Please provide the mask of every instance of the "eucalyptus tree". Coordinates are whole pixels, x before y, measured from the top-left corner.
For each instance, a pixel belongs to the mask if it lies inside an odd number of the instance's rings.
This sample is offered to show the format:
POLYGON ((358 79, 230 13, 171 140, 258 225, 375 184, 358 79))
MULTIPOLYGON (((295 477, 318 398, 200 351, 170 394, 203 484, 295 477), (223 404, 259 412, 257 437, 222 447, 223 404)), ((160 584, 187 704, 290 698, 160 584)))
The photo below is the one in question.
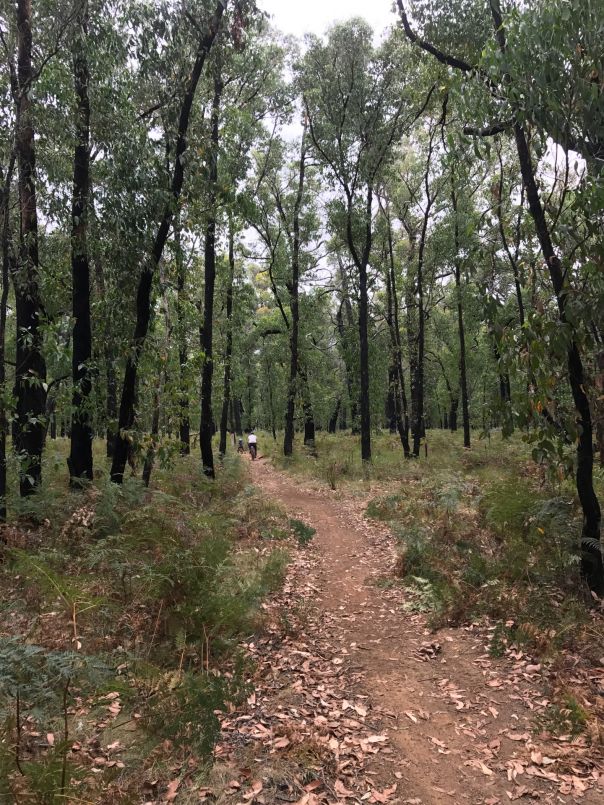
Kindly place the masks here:
POLYGON ((152 290, 153 280, 163 252, 183 185, 186 161, 187 137, 194 99, 203 68, 219 29, 226 4, 219 0, 209 16, 205 7, 206 17, 201 23, 192 16, 192 24, 198 32, 196 46, 191 68, 180 106, 174 144, 174 160, 169 192, 150 251, 144 258, 136 297, 136 324, 133 332, 130 352, 127 358, 119 411, 118 432, 111 470, 111 479, 118 484, 122 482, 129 449, 128 435, 135 421, 135 397, 139 358, 148 332, 151 313, 152 290))
POLYGON ((369 310, 368 273, 373 243, 376 191, 395 144, 417 115, 419 104, 410 97, 409 88, 399 75, 398 62, 408 57, 395 31, 381 47, 374 47, 372 29, 362 20, 355 19, 330 28, 325 41, 311 36, 300 69, 300 80, 313 150, 323 165, 334 195, 334 221, 338 221, 358 277, 359 290, 358 320, 359 334, 361 455, 364 462, 371 459, 370 372, 368 330, 369 310))
POLYGON ((398 432, 405 458, 409 458, 411 454, 409 439, 409 415, 403 359, 403 349, 399 317, 400 307, 399 283, 401 270, 397 270, 397 262, 395 254, 395 235, 393 227, 391 204, 385 187, 380 190, 380 206, 385 233, 384 238, 383 260, 386 283, 386 319, 390 339, 391 363, 389 371, 389 405, 394 423, 394 429, 398 432))
POLYGON ((232 322, 233 285, 235 278, 235 226, 241 227, 242 200, 236 193, 252 166, 250 154, 256 140, 261 137, 264 120, 277 114, 281 103, 288 100, 283 91, 281 76, 283 49, 275 39, 261 16, 249 19, 244 36, 231 30, 229 37, 222 35, 213 53, 214 71, 213 97, 209 120, 211 146, 207 176, 207 191, 204 196, 206 225, 204 241, 204 305, 202 332, 203 366, 202 370, 200 443, 202 452, 202 464, 207 475, 213 476, 212 436, 214 429, 212 382, 214 365, 213 332, 217 233, 226 228, 229 257, 226 293, 227 317, 227 335, 223 359, 224 365, 222 408, 220 419, 221 437, 219 450, 222 455, 226 446, 226 426, 230 397, 232 349, 232 322))
POLYGON ((88 245, 89 200, 90 192, 90 105, 88 89, 89 71, 87 55, 88 41, 88 0, 78 0, 73 35, 73 73, 75 97, 75 128, 76 142, 74 151, 71 254, 72 272, 72 308, 74 321, 72 339, 73 418, 71 432, 71 448, 68 462, 71 485, 78 485, 83 480, 91 481, 93 476, 92 440, 93 436, 92 417, 90 393, 92 388, 91 371, 92 348, 90 278, 88 245))
POLYGON ((12 94, 15 106, 15 145, 17 157, 20 224, 19 252, 13 277, 15 291, 17 340, 15 386, 16 403, 14 437, 15 449, 20 460, 20 495, 30 495, 41 482, 46 398, 46 366, 43 353, 42 323, 43 307, 40 290, 40 279, 35 141, 32 85, 35 80, 35 69, 33 61, 33 27, 31 0, 18 0, 15 7, 16 19, 15 23, 17 56, 15 69, 13 54, 6 53, 10 64, 12 94))
MULTIPOLYGON (((576 425, 568 417, 560 433, 576 436, 576 486, 584 517, 582 536, 582 568, 587 581, 595 591, 604 591, 604 567, 600 542, 601 512, 593 481, 593 417, 585 362, 590 340, 589 325, 576 302, 585 273, 584 264, 562 249, 563 230, 559 229, 560 215, 549 213, 536 159, 535 140, 543 152, 546 135, 550 135, 565 149, 576 149, 593 167, 586 194, 581 186, 576 187, 575 204, 580 207, 599 184, 602 112, 601 91, 589 78, 599 77, 601 15, 589 0, 577 0, 573 9, 561 0, 552 3, 538 2, 538 8, 512 3, 504 16, 499 0, 459 0, 453 8, 441 9, 434 16, 428 9, 423 27, 419 34, 407 15, 407 3, 397 0, 404 31, 412 42, 458 74, 475 79, 472 86, 473 112, 477 125, 465 126, 465 133, 493 137, 508 131, 513 137, 528 207, 536 232, 557 311, 557 331, 565 335, 548 339, 553 357, 565 352, 569 384, 577 419, 576 425), (551 64, 557 63, 565 66, 551 82, 548 77, 557 75, 551 64), (547 57, 537 62, 540 66, 535 71, 535 51, 547 57), (464 26, 468 13, 473 16, 473 27, 464 26), (528 139, 531 124, 540 136, 528 139), (453 18, 462 25, 450 24, 453 18)), ((416 6, 426 12, 423 0, 416 6)), ((548 451, 547 439, 541 448, 548 451)))
POLYGON ((256 160, 256 203, 250 208, 251 214, 250 222, 257 232, 264 249, 271 286, 289 342, 289 382, 285 408, 283 452, 287 457, 293 454, 296 397, 300 397, 306 414, 307 429, 305 442, 312 438, 308 429, 312 421, 307 372, 304 356, 300 352, 300 285, 317 260, 315 255, 320 231, 316 204, 317 186, 313 168, 307 169, 308 143, 307 125, 303 123, 300 142, 289 146, 274 134, 270 135, 264 153, 259 153, 256 160))
POLYGON ((390 174, 391 194, 393 211, 405 236, 405 241, 402 245, 406 267, 404 291, 405 296, 410 388, 412 447, 413 456, 418 457, 424 432, 425 386, 424 380, 425 362, 426 322, 438 293, 435 277, 438 267, 435 258, 434 243, 431 234, 446 179, 440 163, 439 139, 444 119, 444 111, 427 105, 427 118, 416 130, 390 174))

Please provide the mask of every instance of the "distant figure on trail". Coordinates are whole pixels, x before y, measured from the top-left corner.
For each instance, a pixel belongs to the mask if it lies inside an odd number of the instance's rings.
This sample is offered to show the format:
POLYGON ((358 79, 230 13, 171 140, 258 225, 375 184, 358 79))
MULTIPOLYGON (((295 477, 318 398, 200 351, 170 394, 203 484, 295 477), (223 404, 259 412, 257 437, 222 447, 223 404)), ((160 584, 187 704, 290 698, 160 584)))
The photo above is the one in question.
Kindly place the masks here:
POLYGON ((237 449, 238 453, 243 453, 244 451, 244 447, 243 438, 239 436, 238 440, 237 449))
POLYGON ((248 447, 252 460, 255 460, 257 455, 257 438, 253 430, 248 434, 248 447))

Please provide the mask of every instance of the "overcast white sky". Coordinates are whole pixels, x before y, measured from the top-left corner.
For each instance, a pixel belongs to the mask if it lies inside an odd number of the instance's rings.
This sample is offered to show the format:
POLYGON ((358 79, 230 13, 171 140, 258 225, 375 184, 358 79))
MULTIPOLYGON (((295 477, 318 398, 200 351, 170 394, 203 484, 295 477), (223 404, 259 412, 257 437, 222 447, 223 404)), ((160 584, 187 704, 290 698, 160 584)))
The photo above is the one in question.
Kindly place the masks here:
POLYGON ((392 12, 392 0, 258 0, 258 7, 272 15, 274 25, 286 33, 301 36, 308 32, 322 34, 332 23, 358 16, 365 18, 378 34, 397 19, 392 12))

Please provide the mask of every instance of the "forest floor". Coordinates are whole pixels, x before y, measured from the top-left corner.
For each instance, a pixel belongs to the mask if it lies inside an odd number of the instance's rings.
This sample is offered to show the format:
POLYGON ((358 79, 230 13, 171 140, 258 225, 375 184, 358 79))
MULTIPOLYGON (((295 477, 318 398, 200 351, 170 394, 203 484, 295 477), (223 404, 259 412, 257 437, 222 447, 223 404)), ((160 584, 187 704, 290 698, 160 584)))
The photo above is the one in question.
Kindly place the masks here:
MULTIPOLYGON (((303 805, 326 803, 485 803, 535 800, 546 803, 601 802, 604 796, 604 765, 598 749, 584 735, 558 734, 536 726, 551 703, 553 673, 551 665, 512 645, 498 658, 490 650, 496 628, 483 619, 457 628, 431 629, 426 615, 409 606, 409 594, 402 585, 387 583, 396 575, 397 549, 390 528, 366 517, 366 507, 377 491, 333 491, 311 481, 280 472, 266 459, 250 463, 252 481, 272 500, 279 502, 290 516, 317 530, 313 540, 293 558, 284 588, 266 608, 271 629, 246 647, 257 663, 254 694, 248 699, 248 708, 225 718, 212 783, 222 777, 224 788, 218 802, 293 802, 303 805)), ((214 800, 216 790, 210 781, 207 801, 214 800)), ((603 688, 604 668, 595 669, 603 688)))
MULTIPOLYGON (((201 476, 197 454, 158 467, 148 491, 135 476, 117 488, 103 474, 104 444, 96 444, 99 478, 83 492, 68 491, 66 467, 67 440, 53 442, 46 460, 44 488, 27 500, 10 499, 11 520, 0 531, 0 805, 57 805, 65 801, 93 805, 256 805, 493 804, 517 801, 594 804, 604 799, 604 601, 592 599, 580 580, 577 541, 581 520, 571 483, 534 464, 522 439, 477 439, 472 451, 464 450, 455 434, 431 431, 429 450, 419 461, 404 461, 396 437, 376 433, 371 468, 361 465, 356 436, 319 434, 315 450, 299 445, 292 459, 283 460, 279 443, 260 433, 262 454, 256 462, 231 454, 220 464, 215 482, 201 476)), ((604 470, 596 469, 599 494, 604 495, 604 470)))

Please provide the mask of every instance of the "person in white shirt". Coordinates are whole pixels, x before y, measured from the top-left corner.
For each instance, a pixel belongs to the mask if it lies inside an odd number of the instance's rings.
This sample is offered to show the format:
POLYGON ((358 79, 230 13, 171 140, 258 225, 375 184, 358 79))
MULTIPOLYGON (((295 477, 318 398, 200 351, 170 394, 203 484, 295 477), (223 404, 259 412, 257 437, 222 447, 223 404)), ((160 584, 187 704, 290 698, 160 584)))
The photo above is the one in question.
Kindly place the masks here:
POLYGON ((254 432, 250 431, 248 435, 247 441, 248 443, 248 447, 252 460, 255 460, 257 453, 257 438, 254 432))

